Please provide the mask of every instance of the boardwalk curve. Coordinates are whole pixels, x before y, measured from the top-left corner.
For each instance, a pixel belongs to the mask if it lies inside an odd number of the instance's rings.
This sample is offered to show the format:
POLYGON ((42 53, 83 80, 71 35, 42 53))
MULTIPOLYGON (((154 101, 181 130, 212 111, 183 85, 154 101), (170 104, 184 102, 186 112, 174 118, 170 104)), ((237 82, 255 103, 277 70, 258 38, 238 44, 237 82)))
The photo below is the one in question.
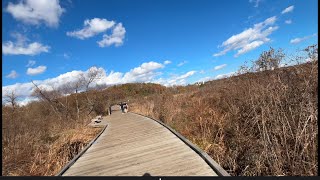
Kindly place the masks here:
POLYGON ((205 153, 177 133, 160 122, 134 113, 127 113, 123 114, 119 111, 115 111, 111 116, 104 117, 102 121, 108 124, 107 128, 101 134, 87 149, 87 150, 78 157, 61 171, 58 175, 69 176, 141 176, 147 173, 153 176, 215 176, 219 175, 228 176, 228 174, 205 153))

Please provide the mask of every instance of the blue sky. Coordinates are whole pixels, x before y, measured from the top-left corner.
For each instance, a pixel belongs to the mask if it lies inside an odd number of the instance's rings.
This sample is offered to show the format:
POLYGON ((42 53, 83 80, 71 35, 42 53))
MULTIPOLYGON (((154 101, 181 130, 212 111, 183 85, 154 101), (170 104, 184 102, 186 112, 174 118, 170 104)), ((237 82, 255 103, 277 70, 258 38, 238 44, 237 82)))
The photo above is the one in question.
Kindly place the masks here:
POLYGON ((115 84, 131 82, 153 82, 165 85, 183 85, 209 79, 214 79, 236 71, 244 62, 256 59, 262 51, 267 50, 271 46, 275 48, 284 48, 288 54, 317 42, 318 2, 314 0, 283 0, 279 1, 267 0, 136 0, 66 0, 62 1, 54 0, 2 0, 2 90, 7 92, 15 89, 16 94, 28 99, 33 87, 29 81, 33 80, 45 88, 50 84, 58 87, 64 83, 74 81, 77 75, 86 73, 90 67, 95 66, 101 69, 105 74, 98 84, 115 84))

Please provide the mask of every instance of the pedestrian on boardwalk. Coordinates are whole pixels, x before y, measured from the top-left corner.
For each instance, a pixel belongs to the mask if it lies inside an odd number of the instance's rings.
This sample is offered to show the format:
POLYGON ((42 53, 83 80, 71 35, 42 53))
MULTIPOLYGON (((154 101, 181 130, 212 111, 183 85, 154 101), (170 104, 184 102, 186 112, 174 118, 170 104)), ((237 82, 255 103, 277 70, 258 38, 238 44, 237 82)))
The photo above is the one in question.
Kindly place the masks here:
POLYGON ((127 113, 128 111, 128 107, 127 103, 124 103, 124 112, 127 113))
POLYGON ((124 113, 124 105, 121 101, 120 106, 122 113, 124 113))
POLYGON ((110 105, 109 107, 109 115, 113 114, 112 113, 112 110, 110 105))

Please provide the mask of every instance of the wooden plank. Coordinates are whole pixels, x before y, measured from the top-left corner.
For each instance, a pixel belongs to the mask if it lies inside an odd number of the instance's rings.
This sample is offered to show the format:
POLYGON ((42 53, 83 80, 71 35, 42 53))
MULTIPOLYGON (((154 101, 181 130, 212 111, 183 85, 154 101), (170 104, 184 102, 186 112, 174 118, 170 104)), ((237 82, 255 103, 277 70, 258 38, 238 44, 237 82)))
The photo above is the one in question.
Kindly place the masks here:
POLYGON ((204 159, 172 132, 157 122, 145 117, 131 113, 122 113, 119 111, 114 111, 111 116, 104 117, 102 121, 108 124, 108 128, 75 163, 64 172, 62 176, 141 176, 145 173, 149 173, 153 176, 185 176, 189 175, 198 176, 217 176, 217 174, 204 159))

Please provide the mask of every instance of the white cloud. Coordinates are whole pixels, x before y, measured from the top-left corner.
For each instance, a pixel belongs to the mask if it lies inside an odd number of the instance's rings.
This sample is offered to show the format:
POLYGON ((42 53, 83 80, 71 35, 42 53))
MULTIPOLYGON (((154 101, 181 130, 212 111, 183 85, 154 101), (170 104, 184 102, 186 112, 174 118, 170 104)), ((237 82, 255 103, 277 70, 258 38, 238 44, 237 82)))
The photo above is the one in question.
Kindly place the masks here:
POLYGON ((46 45, 42 45, 42 44, 38 42, 34 42, 29 44, 27 43, 28 39, 26 37, 19 33, 13 33, 12 35, 16 40, 16 42, 8 41, 3 43, 2 46, 2 51, 4 55, 31 55, 31 56, 42 53, 43 52, 49 52, 50 47, 46 45))
POLYGON ((115 25, 115 23, 114 21, 110 21, 106 19, 94 18, 90 20, 86 19, 84 22, 84 27, 83 29, 70 32, 67 32, 68 37, 69 36, 78 38, 83 40, 84 39, 89 38, 98 34, 106 31, 111 28, 115 25))
POLYGON ((195 71, 191 71, 187 72, 187 73, 182 75, 177 78, 178 80, 183 79, 184 79, 193 75, 197 72, 195 71))
POLYGON ((262 45, 263 44, 265 43, 262 41, 254 41, 250 43, 245 45, 245 46, 242 47, 242 49, 238 50, 237 55, 236 53, 235 57, 239 57, 238 56, 254 49, 262 45))
POLYGON ((218 53, 216 53, 212 56, 219 56, 224 55, 228 52, 232 50, 238 50, 234 57, 237 57, 242 54, 246 53, 264 44, 265 43, 271 41, 268 37, 272 32, 278 29, 278 26, 272 26, 275 22, 277 20, 276 16, 273 16, 260 23, 254 24, 254 26, 248 29, 247 29, 240 33, 232 36, 222 43, 221 47, 224 47, 224 49, 218 53))
MULTIPOLYGON (((157 77, 162 73, 157 71, 165 67, 163 64, 151 61, 143 63, 139 66, 125 73, 112 71, 108 73, 103 68, 99 68, 95 67, 94 68, 100 70, 102 75, 101 78, 91 85, 90 87, 94 87, 98 85, 111 85, 127 83, 136 82, 147 82, 160 83, 167 86, 178 85, 185 85, 187 82, 187 78, 188 78, 196 73, 196 71, 190 71, 184 74, 178 76, 174 76, 167 79, 159 78, 157 77)), ((56 77, 43 80, 34 80, 33 82, 38 85, 38 87, 48 90, 52 90, 52 88, 59 90, 66 85, 71 85, 78 80, 80 76, 86 77, 89 71, 89 69, 86 71, 78 71, 76 70, 62 74, 56 77)), ((2 87, 2 92, 9 92, 14 91, 21 98, 19 103, 29 103, 30 99, 34 100, 34 97, 30 97, 32 93, 35 88, 31 82, 26 83, 18 83, 2 87)))
POLYGON ((47 67, 45 66, 39 66, 35 68, 28 68, 27 70, 27 74, 29 75, 33 75, 31 76, 36 75, 37 75, 42 73, 46 71, 47 67))
POLYGON ((260 0, 249 0, 250 3, 254 3, 255 4, 254 7, 258 7, 260 2, 262 1, 260 0))
POLYGON ((187 63, 187 61, 182 61, 184 62, 181 62, 176 66, 180 67, 187 63))
POLYGON ((285 20, 286 25, 287 24, 291 24, 292 22, 292 20, 285 20))
POLYGON ((114 28, 111 35, 104 34, 102 40, 97 42, 100 47, 112 46, 110 45, 114 44, 117 47, 122 45, 124 40, 126 31, 124 27, 123 28, 122 23, 118 23, 114 28))
POLYGON ((220 74, 215 77, 215 79, 219 79, 226 78, 231 76, 236 75, 236 72, 228 72, 230 73, 220 74))
POLYGON ((63 12, 66 10, 62 8, 59 3, 59 0, 23 0, 18 3, 14 4, 10 2, 9 3, 6 9, 6 11, 12 15, 15 19, 21 21, 26 24, 37 25, 38 25, 43 22, 44 23, 48 26, 51 27, 57 27, 59 23, 59 19, 63 12))
POLYGON ((167 60, 165 61, 164 62, 165 66, 166 65, 171 63, 171 61, 167 60))
POLYGON ((25 98, 24 98, 20 101, 18 101, 18 105, 20 106, 24 106, 32 102, 37 100, 37 98, 33 97, 27 97, 25 98))
POLYGON ((294 6, 292 6, 294 5, 290 6, 283 10, 281 13, 282 14, 288 13, 293 11, 294 10, 294 6))
POLYGON ((49 46, 43 45, 41 43, 35 42, 28 44, 20 45, 16 44, 11 41, 9 41, 2 44, 2 50, 4 55, 31 55, 31 56, 42 53, 43 52, 48 52, 50 48, 49 46))
POLYGON ((317 36, 317 33, 315 33, 315 34, 307 36, 300 38, 295 38, 291 40, 290 41, 291 44, 297 44, 308 39, 312 37, 317 36))
POLYGON ((221 65, 216 66, 215 65, 214 70, 219 70, 227 66, 227 64, 223 64, 221 65))
MULTIPOLYGON (((151 61, 151 62, 142 63, 140 66, 132 69, 128 72, 125 73, 112 71, 108 73, 102 68, 95 68, 102 72, 102 75, 100 79, 98 79, 96 83, 91 85, 90 87, 93 87, 97 85, 111 85, 127 83, 134 82, 152 82, 159 74, 158 70, 164 67, 163 64, 151 61)), ((51 91, 52 87, 58 89, 66 85, 69 85, 77 81, 80 76, 87 76, 89 69, 86 71, 78 71, 76 70, 62 74, 56 77, 43 80, 37 80, 33 81, 40 87, 51 91)), ((30 97, 34 89, 34 85, 30 82, 31 83, 17 83, 13 85, 3 86, 2 89, 3 92, 10 92, 14 90, 17 95, 23 97, 23 98, 30 97)), ((29 68, 28 71, 33 75, 37 73, 46 68, 45 66, 40 66, 36 68, 29 68)))
POLYGON ((206 77, 201 78, 196 82, 204 82, 209 81, 215 79, 213 78, 208 76, 206 77))
POLYGON ((18 77, 18 73, 14 70, 13 70, 5 77, 13 79, 18 77))
POLYGON ((4 86, 2 88, 2 93, 3 91, 2 98, 3 98, 6 93, 10 93, 10 92, 14 91, 17 96, 25 97, 30 96, 32 91, 33 85, 31 82, 29 83, 17 83, 12 85, 4 86))
POLYGON ((186 85, 187 83, 187 78, 188 78, 196 73, 196 71, 190 71, 186 73, 179 76, 176 76, 176 75, 166 79, 162 78, 157 79, 152 81, 152 82, 162 84, 166 86, 182 85, 186 85))
POLYGON ((207 76, 207 77, 200 78, 197 82, 204 82, 214 80, 221 79, 229 77, 236 75, 238 74, 235 72, 230 72, 228 73, 220 74, 214 77, 207 76))
POLYGON ((26 66, 26 67, 30 67, 36 64, 36 61, 32 60, 29 60, 27 65, 26 66))
POLYGON ((133 69, 132 69, 124 75, 123 80, 124 83, 131 82, 148 82, 152 80, 155 76, 159 75, 159 73, 155 72, 157 70, 164 67, 165 66, 161 64, 156 62, 150 61, 152 62, 144 63, 140 66, 133 69))

